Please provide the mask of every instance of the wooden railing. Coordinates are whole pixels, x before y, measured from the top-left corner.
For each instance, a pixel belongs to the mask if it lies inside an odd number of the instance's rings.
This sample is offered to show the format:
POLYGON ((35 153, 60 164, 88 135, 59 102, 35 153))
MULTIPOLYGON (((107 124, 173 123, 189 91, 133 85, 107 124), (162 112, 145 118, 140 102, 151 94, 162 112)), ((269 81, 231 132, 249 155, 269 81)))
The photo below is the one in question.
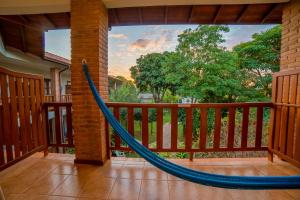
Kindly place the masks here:
MULTIPOLYGON (((271 103, 235 103, 203 104, 157 104, 123 103, 107 103, 107 105, 112 111, 114 115, 133 136, 140 140, 143 145, 155 152, 187 152, 192 157, 195 152, 260 151, 267 151, 267 145, 269 117, 268 113, 273 104, 271 103), (154 123, 154 133, 151 133, 151 127, 154 123), (193 127, 198 120, 198 129, 193 127), (164 135, 169 132, 168 138, 164 135), (135 130, 140 126, 139 130, 135 130)), ((71 103, 45 103, 44 107, 48 115, 46 126, 48 142, 48 146, 57 147, 74 147, 71 116, 72 114, 71 103)), ((131 151, 129 147, 117 136, 106 122, 106 130, 107 138, 110 138, 107 143, 110 150, 131 151)))
POLYGON ((44 104, 44 109, 47 114, 46 115, 46 123, 47 143, 48 147, 74 147, 73 137, 72 120, 72 103, 51 103, 47 102, 45 103, 44 104))
POLYGON ((55 101, 55 97, 52 95, 45 95, 45 102, 72 102, 72 95, 70 94, 64 94, 66 95, 61 95, 59 100, 55 101))
MULTIPOLYGON (((264 120, 264 115, 269 108, 272 107, 272 103, 248 103, 192 104, 142 104, 120 103, 107 103, 116 118, 120 120, 123 114, 123 124, 127 127, 128 131, 140 140, 143 145, 156 152, 189 152, 192 158, 193 152, 213 152, 236 151, 267 151, 267 142, 262 143, 264 121, 268 126, 268 119, 264 120), (164 145, 164 119, 168 115, 170 116, 169 125, 169 138, 169 145, 164 145), (150 137, 149 128, 150 112, 154 111, 156 115, 154 122, 156 126, 155 136, 150 137), (135 121, 136 115, 140 115, 141 125, 141 129, 137 136, 135 130, 136 126, 135 121), (194 123, 199 119, 199 129, 193 130, 194 123), (179 131, 179 127, 180 123, 182 130, 182 141, 180 144, 179 131), (237 128, 237 117, 241 118, 239 123, 240 128, 237 128), (253 131, 249 134, 249 126, 253 125, 253 131), (249 139, 251 133, 253 138, 253 145, 249 139), (249 115, 255 111, 254 117, 249 115), (181 122, 179 123, 179 115, 181 115, 181 122), (148 141, 154 137, 155 141, 148 141), (198 115, 194 113, 198 110, 198 115), (140 111, 136 112, 137 108, 140 111)), ((114 150, 131 151, 121 140, 116 134, 112 136, 110 149, 114 150)), ((113 131, 107 129, 107 136, 113 131)), ((263 134, 268 135, 266 127, 263 134)))
POLYGON ((294 70, 289 70, 278 72, 273 75, 272 90, 272 101, 274 104, 274 109, 272 109, 271 116, 270 130, 269 149, 272 153, 274 153, 281 158, 288 161, 297 166, 300 167, 300 92, 300 72, 299 68, 294 70))
POLYGON ((43 90, 44 86, 43 77, 34 75, 26 74, 10 71, 4 68, 0 68, 0 125, 0 170, 1 170, 30 155, 35 152, 43 149, 46 147, 45 142, 46 142, 44 128, 44 118, 42 110, 43 99, 44 97, 43 90))

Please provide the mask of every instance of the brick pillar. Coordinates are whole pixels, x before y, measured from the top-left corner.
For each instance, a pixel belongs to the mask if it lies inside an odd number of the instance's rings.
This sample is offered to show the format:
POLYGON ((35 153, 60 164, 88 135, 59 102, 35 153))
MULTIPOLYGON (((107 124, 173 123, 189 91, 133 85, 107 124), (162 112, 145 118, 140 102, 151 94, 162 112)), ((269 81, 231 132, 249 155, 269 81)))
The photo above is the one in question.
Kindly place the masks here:
POLYGON ((60 92, 60 84, 59 69, 55 68, 51 68, 50 70, 51 80, 51 92, 54 97, 54 101, 59 102, 60 100, 61 93, 60 92))
POLYGON ((102 97, 106 102, 108 98, 108 71, 107 67, 108 37, 108 16, 106 8, 101 0, 71 0, 71 57, 72 61, 71 72, 73 112, 73 121, 76 157, 75 162, 80 163, 102 165, 107 159, 107 154, 104 118, 95 101, 90 90, 82 69, 82 59, 86 59, 93 80, 102 97))
POLYGON ((281 51, 281 61, 280 66, 281 70, 300 68, 300 1, 298 0, 292 0, 291 2, 286 4, 283 9, 282 22, 282 30, 281 51))

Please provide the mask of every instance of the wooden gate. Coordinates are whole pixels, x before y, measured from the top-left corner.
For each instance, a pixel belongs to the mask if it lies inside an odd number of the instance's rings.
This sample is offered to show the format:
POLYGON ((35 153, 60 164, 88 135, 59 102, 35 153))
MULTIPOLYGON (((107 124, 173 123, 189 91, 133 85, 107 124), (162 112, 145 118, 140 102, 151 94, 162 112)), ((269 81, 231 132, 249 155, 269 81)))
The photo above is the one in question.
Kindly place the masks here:
POLYGON ((39 76, 14 72, 0 67, 0 170, 1 170, 28 156, 37 151, 42 150, 45 146, 45 139, 42 108, 44 93, 44 84, 43 77, 39 76))
POLYGON ((299 167, 300 167, 300 69, 291 70, 275 73, 273 76, 273 81, 272 102, 274 103, 274 107, 271 112, 270 137, 269 148, 270 154, 274 153, 281 158, 299 167))

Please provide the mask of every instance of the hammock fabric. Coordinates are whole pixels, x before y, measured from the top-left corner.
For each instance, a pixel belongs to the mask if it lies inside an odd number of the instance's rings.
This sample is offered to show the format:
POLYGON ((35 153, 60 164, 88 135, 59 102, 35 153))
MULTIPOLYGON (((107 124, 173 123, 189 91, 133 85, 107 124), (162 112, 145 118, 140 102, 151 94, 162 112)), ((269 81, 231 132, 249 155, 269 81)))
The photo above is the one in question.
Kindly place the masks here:
POLYGON ((86 78, 88 81, 90 88, 99 107, 102 111, 105 117, 109 123, 115 131, 129 146, 133 150, 142 157, 150 163, 160 169, 166 172, 182 179, 200 184, 217 187, 224 188, 247 189, 256 189, 260 190, 265 189, 300 189, 300 176, 266 176, 268 177, 260 176, 230 176, 224 175, 214 174, 193 170, 173 163, 160 157, 145 147, 137 140, 129 134, 115 118, 100 96, 91 78, 89 73, 87 64, 83 63, 83 68, 86 78))

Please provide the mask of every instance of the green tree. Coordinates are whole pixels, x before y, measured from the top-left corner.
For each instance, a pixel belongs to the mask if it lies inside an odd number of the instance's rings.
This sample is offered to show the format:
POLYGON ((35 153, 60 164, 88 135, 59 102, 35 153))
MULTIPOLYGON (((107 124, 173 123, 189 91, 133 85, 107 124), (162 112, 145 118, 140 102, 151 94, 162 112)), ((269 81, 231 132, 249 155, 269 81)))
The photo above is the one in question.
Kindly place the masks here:
POLYGON ((138 91, 134 84, 130 83, 125 83, 123 84, 118 88, 116 90, 112 89, 110 91, 110 96, 109 98, 111 102, 139 102, 138 93, 138 91))
POLYGON ((193 30, 188 29, 178 36, 178 45, 175 53, 168 54, 169 61, 166 63, 173 63, 173 65, 168 64, 169 68, 167 79, 167 81, 176 86, 176 93, 184 97, 191 97, 193 103, 198 102, 232 102, 236 101, 243 91, 242 85, 243 77, 238 71, 237 64, 237 58, 235 54, 227 50, 220 45, 225 41, 223 38, 223 33, 229 31, 228 26, 216 26, 202 25, 193 30))
POLYGON ((266 31, 261 33, 257 33, 252 36, 252 41, 242 43, 238 45, 233 48, 234 52, 238 55, 238 64, 240 68, 240 71, 244 71, 247 76, 248 83, 247 86, 253 89, 253 93, 248 94, 253 98, 260 98, 265 99, 265 97, 270 98, 271 94, 272 73, 279 71, 279 67, 281 36, 281 26, 278 25, 266 31))
POLYGON ((162 64, 165 62, 166 57, 166 53, 150 53, 152 54, 142 55, 139 59, 138 57, 136 66, 130 68, 131 73, 131 77, 135 80, 135 83, 141 92, 143 92, 150 91, 153 95, 154 100, 157 104, 158 103, 162 102, 164 96, 167 90, 173 90, 174 87, 171 82, 167 81, 166 76, 166 70, 162 69, 165 65, 162 64))

